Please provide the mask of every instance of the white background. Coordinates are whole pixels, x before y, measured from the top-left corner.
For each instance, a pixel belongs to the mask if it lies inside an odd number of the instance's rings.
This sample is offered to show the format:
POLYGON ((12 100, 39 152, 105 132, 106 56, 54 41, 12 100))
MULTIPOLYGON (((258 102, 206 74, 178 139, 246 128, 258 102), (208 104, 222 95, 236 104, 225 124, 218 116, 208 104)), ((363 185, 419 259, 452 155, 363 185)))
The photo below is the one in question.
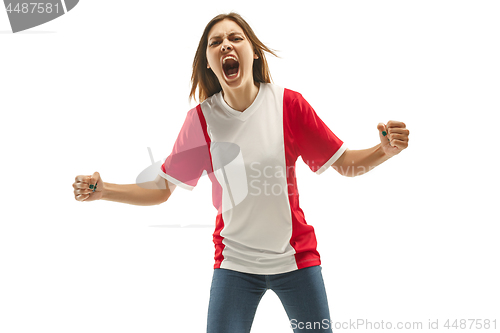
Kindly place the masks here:
MULTIPOLYGON (((106 183, 133 184, 138 174, 151 163, 147 147, 151 147, 155 161, 168 156, 188 110, 197 104, 188 100, 193 57, 205 25, 217 14, 236 10, 250 23, 259 38, 282 57, 267 56, 274 83, 301 92, 328 126, 352 149, 366 149, 379 143, 377 124, 391 119, 404 121, 411 132, 409 149, 365 175, 353 178, 342 177, 331 168, 318 177, 299 159, 297 163, 297 179, 306 220, 316 229, 332 319, 337 322, 361 319, 377 322, 421 321, 426 329, 429 320, 439 320, 440 332, 446 319, 495 319, 500 328, 498 178, 498 112, 500 108, 500 4, 496 1, 146 1, 84 1, 64 16, 24 32, 12 35, 6 11, 0 11, 1 208, 0 241, 0 332, 31 332, 204 332, 213 266, 212 228, 217 214, 211 203, 211 182, 204 176, 192 192, 177 188, 169 201, 159 206, 141 207, 105 201, 85 203, 75 201, 72 186, 76 176, 99 172, 106 183), (189 228, 189 224, 201 224, 207 227, 189 228)), ((251 332, 291 332, 285 311, 276 295, 268 290, 257 311, 251 332)))

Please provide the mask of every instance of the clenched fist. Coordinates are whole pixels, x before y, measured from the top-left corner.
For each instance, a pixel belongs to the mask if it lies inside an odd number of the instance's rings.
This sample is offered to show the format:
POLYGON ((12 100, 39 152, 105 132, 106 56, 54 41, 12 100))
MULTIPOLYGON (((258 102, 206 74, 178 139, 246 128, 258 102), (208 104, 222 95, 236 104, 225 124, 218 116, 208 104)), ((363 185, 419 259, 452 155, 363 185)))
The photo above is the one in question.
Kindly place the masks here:
POLYGON ((75 182, 73 183, 75 199, 78 201, 92 201, 101 199, 103 194, 104 183, 101 178, 99 173, 95 172, 92 176, 80 175, 75 178, 75 182))
POLYGON ((406 126, 403 122, 395 121, 390 120, 387 124, 379 123, 377 127, 378 129, 383 151, 387 156, 391 157, 400 153, 400 152, 408 147, 409 135, 409 131, 406 126))

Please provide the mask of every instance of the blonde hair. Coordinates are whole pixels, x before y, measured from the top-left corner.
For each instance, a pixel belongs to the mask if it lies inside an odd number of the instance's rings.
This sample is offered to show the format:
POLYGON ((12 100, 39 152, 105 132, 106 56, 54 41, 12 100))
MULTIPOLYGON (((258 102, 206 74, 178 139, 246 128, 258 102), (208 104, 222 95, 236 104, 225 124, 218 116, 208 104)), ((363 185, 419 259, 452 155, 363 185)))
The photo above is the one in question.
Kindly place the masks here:
POLYGON ((207 25, 200 40, 193 62, 193 70, 191 80, 192 86, 189 98, 195 98, 196 90, 198 87, 198 98, 201 104, 207 98, 221 91, 222 88, 216 76, 211 69, 207 68, 207 61, 206 52, 208 41, 208 35, 212 27, 217 23, 225 19, 231 20, 240 26, 253 47, 254 51, 258 55, 258 59, 254 59, 253 70, 253 74, 254 82, 271 83, 272 80, 264 51, 278 57, 276 54, 259 40, 247 22, 238 14, 233 11, 228 14, 221 14, 213 18, 207 25))

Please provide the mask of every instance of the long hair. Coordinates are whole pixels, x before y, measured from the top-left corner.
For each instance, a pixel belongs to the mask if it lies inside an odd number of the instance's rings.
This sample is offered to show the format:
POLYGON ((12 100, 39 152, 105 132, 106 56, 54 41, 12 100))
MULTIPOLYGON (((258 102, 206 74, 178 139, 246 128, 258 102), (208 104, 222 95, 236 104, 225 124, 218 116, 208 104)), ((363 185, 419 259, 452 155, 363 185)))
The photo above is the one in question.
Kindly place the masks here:
POLYGON ((198 87, 198 98, 201 104, 207 98, 221 91, 222 89, 217 77, 210 68, 207 68, 207 61, 206 52, 208 41, 208 35, 212 27, 217 23, 225 19, 230 19, 239 25, 252 45, 255 52, 258 56, 258 59, 255 59, 253 65, 253 76, 254 82, 271 83, 272 79, 264 52, 265 51, 277 57, 279 57, 270 49, 259 40, 247 22, 238 14, 233 11, 228 14, 221 14, 213 18, 207 25, 200 40, 193 62, 193 70, 191 80, 192 86, 189 98, 195 98, 196 90, 198 87))

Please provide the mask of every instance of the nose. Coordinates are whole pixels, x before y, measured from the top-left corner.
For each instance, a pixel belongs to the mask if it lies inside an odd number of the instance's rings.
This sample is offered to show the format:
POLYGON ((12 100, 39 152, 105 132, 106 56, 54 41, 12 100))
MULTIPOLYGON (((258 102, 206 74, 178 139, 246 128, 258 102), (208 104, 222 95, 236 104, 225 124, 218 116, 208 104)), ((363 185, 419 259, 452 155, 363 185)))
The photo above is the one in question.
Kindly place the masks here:
POLYGON ((229 51, 232 49, 231 45, 227 44, 227 42, 223 42, 222 45, 222 52, 229 51))

